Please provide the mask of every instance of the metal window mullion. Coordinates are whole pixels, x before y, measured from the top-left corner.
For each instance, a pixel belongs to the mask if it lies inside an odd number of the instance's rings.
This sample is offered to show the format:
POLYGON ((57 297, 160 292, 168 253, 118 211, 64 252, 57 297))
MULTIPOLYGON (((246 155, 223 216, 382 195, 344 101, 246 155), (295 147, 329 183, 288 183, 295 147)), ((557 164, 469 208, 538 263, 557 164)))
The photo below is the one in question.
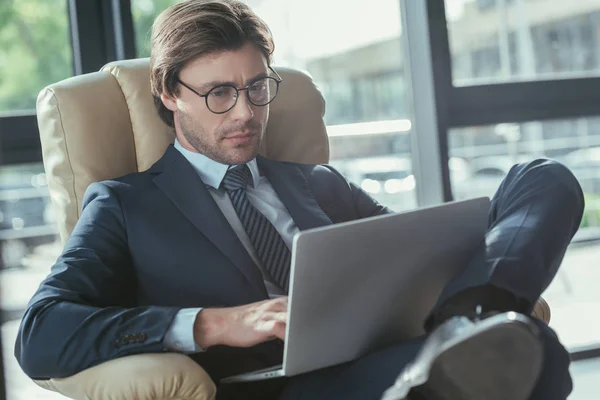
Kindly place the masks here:
POLYGON ((123 22, 121 18, 121 0, 112 0, 111 3, 112 19, 112 23, 114 31, 114 42, 116 58, 117 60, 121 60, 125 58, 125 49, 123 31, 123 22))
POLYGON ((413 170, 416 181, 416 188, 417 202, 420 207, 429 206, 441 203, 445 200, 442 159, 440 151, 440 129, 436 104, 436 98, 429 32, 429 25, 426 1, 400 0, 402 19, 403 41, 405 59, 404 64, 405 75, 409 84, 409 92, 412 96, 413 112, 413 119, 411 133, 412 158, 413 170))
POLYGON ((600 77, 595 77, 550 80, 542 80, 458 87, 454 87, 451 92, 452 101, 449 105, 449 125, 455 127, 496 124, 506 122, 521 122, 539 120, 564 119, 598 115, 600 100, 600 77))
POLYGON ((112 12, 114 32, 115 52, 117 60, 127 59, 131 59, 136 57, 134 30, 134 24, 131 9, 131 0, 112 0, 112 12))
POLYGON ((133 30, 133 25, 130 0, 68 0, 69 17, 71 28, 71 40, 73 51, 74 74, 77 75, 97 71, 104 65, 109 62, 122 59, 135 57, 135 48, 133 30))
POLYGON ((79 75, 83 73, 83 68, 81 52, 81 44, 79 40, 80 35, 79 32, 79 20, 77 16, 76 8, 76 4, 75 0, 68 0, 68 12, 70 28, 71 49, 72 53, 73 67, 73 75, 79 75))
POLYGON ((6 165, 38 162, 42 162, 40 140, 37 127, 37 121, 34 113, 24 113, 19 115, 5 116, 0 117, 0 165, 6 165))

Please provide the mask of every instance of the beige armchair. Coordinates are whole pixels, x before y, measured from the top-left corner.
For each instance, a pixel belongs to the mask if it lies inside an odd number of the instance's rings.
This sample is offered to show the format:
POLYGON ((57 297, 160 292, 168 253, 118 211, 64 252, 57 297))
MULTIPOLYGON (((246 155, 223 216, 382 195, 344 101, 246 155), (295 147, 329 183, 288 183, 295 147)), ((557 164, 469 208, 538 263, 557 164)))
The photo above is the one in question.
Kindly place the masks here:
MULTIPOLYGON (((65 242, 79 217, 84 193, 90 183, 148 169, 163 153, 174 138, 172 130, 162 122, 155 111, 150 92, 149 59, 137 59, 108 64, 99 72, 71 78, 45 88, 38 97, 37 110, 44 164, 61 239, 65 242)), ((215 386, 203 369, 185 355, 173 354, 136 355, 107 362, 68 378, 35 382, 41 386, 77 400, 131 400, 206 400, 215 398, 215 386)), ((271 106, 271 114, 261 154, 272 159, 310 163, 326 163, 329 158, 328 140, 323 119, 325 103, 320 93, 306 74, 291 69, 277 68, 283 80, 278 98, 271 106)))
MULTIPOLYGON (((38 97, 37 109, 44 163, 51 197, 63 242, 67 239, 79 216, 84 192, 90 183, 148 169, 163 153, 174 137, 171 129, 162 122, 155 111, 150 92, 148 58, 111 63, 98 72, 68 79, 45 88, 38 97)), ((204 370, 185 355, 171 353, 128 356, 107 362, 67 378, 36 381, 38 385, 77 400, 206 400, 215 398, 216 390, 215 385, 204 370)), ((291 69, 277 68, 283 80, 278 99, 273 103, 266 136, 261 153, 268 158, 305 163, 326 163, 329 158, 328 140, 323 119, 325 104, 321 95, 308 75, 291 69)), ((538 316, 543 319, 549 319, 549 308, 537 307, 538 316)))

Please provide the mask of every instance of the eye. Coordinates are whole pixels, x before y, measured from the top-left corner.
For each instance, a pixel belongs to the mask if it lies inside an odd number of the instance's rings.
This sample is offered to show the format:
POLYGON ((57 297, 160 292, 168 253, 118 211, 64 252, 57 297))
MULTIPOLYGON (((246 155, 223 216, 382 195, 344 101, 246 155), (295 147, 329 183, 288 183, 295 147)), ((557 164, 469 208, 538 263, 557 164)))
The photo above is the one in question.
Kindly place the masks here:
POLYGON ((235 88, 231 86, 227 85, 222 85, 224 86, 218 86, 214 88, 210 91, 209 96, 214 99, 218 99, 221 100, 225 99, 236 98, 237 97, 237 93, 235 88))
POLYGON ((220 87, 213 89, 210 93, 211 96, 216 98, 226 96, 229 91, 226 87, 220 87))
POLYGON ((261 92, 265 90, 266 90, 267 86, 266 84, 266 80, 263 79, 254 83, 250 86, 249 90, 253 92, 261 92))

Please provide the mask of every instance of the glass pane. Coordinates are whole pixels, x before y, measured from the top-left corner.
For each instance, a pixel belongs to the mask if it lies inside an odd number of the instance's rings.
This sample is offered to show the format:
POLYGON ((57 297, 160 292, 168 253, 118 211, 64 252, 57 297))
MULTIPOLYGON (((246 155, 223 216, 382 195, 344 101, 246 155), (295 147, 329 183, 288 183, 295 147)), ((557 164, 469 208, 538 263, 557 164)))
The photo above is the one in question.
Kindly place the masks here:
MULTIPOLYGON (((399 2, 395 0, 376 0, 375 3, 349 3, 344 0, 246 0, 247 4, 269 25, 275 40, 274 62, 276 66, 287 66, 307 71, 312 75, 323 94, 327 102, 325 118, 330 139, 331 164, 383 204, 395 210, 403 210, 416 207, 415 180, 413 175, 410 142, 410 110, 406 79, 404 75, 400 36, 401 31, 399 2), (335 29, 332 29, 331 15, 336 15, 335 29), (311 29, 303 28, 310 19, 311 29), (371 12, 375 6, 379 12, 371 12)), ((153 20, 163 9, 178 1, 172 0, 132 0, 132 5, 139 56, 149 56, 149 33, 153 20)))
POLYGON ((20 1, 3 2, 0 8, 0 112, 35 109, 36 98, 40 90, 47 85, 64 79, 72 75, 72 55, 70 42, 67 6, 66 0, 18 0, 20 1))
POLYGON ((445 0, 453 69, 453 80, 455 85, 472 85, 485 83, 543 79, 554 79, 587 76, 600 74, 600 2, 595 0, 569 2, 561 0, 445 0))
POLYGON ((450 162, 464 167, 466 175, 450 177, 455 198, 460 199, 481 196, 492 196, 503 178, 514 163, 530 160, 539 157, 549 157, 562 162, 572 170, 581 183, 586 199, 586 207, 581 227, 568 251, 558 274, 543 296, 551 306, 552 312, 551 324, 558 333, 566 346, 572 348, 599 343, 600 320, 583 316, 600 314, 600 293, 597 289, 597 283, 600 279, 600 185, 600 117, 568 120, 563 120, 464 128, 451 131, 449 135, 450 162))
POLYGON ((178 2, 178 0, 131 0, 131 9, 133 18, 136 44, 136 52, 138 57, 150 57, 150 42, 151 28, 155 18, 165 9, 178 2))
POLYGON ((45 176, 42 164, 26 164, 22 165, 0 167, 0 308, 2 312, 2 325, 1 329, 3 352, 7 382, 7 398, 11 400, 40 399, 58 399, 64 397, 37 387, 21 370, 13 355, 13 350, 20 318, 27 304, 43 279, 47 276, 50 266, 54 263, 62 248, 59 242, 57 231, 48 193, 45 176))
POLYGON ((345 0, 284 0, 247 0, 248 4, 263 18, 272 30, 275 41, 275 65, 283 65, 309 71, 322 92, 327 103, 325 119, 330 139, 331 164, 349 179, 360 186, 383 204, 395 210, 403 210, 416 207, 415 182, 412 167, 410 140, 411 121, 407 80, 403 68, 399 1, 395 0, 378 0, 374 2, 349 2, 345 0), (335 29, 332 29, 332 18, 335 14, 335 29), (310 29, 305 29, 306 21, 310 21, 310 29))

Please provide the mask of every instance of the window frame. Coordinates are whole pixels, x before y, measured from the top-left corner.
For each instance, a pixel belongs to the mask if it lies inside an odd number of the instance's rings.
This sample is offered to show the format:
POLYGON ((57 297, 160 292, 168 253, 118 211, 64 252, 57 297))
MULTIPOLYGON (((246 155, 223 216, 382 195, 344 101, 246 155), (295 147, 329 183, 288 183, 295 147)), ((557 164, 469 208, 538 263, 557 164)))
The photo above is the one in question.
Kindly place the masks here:
MULTIPOLYGON (((122 59, 135 58, 135 47, 130 0, 66 0, 69 22, 70 41, 73 63, 73 76, 96 71, 109 62, 122 59)), ((28 163, 42 162, 42 154, 36 115, 34 109, 24 111, 8 111, 0 113, 0 166, 28 163)))
MULTIPOLYGON (((428 28, 428 42, 433 62, 430 78, 433 82, 439 150, 439 158, 443 161, 441 169, 444 201, 452 201, 452 194, 448 167, 447 169, 449 155, 448 138, 451 129, 481 125, 553 120, 600 116, 600 77, 589 77, 515 82, 469 86, 454 86, 452 78, 452 61, 444 0, 427 0, 426 5, 426 18, 412 22, 416 24, 425 24, 428 28)), ((570 349, 571 359, 575 361, 600 358, 600 343, 589 346, 570 349)), ((417 2, 401 0, 410 8, 415 7, 417 2)), ((427 176, 422 176, 420 181, 430 182, 427 176)), ((406 34, 411 33, 409 26, 406 34)))
POLYGON ((541 80, 467 86, 454 86, 452 79, 452 63, 444 0, 431 0, 426 2, 428 17, 432 56, 434 60, 433 79, 437 90, 445 95, 437 97, 437 111, 444 116, 446 131, 450 129, 478 125, 489 125, 507 122, 511 123, 575 118, 600 115, 600 77, 567 78, 554 80, 541 80))

